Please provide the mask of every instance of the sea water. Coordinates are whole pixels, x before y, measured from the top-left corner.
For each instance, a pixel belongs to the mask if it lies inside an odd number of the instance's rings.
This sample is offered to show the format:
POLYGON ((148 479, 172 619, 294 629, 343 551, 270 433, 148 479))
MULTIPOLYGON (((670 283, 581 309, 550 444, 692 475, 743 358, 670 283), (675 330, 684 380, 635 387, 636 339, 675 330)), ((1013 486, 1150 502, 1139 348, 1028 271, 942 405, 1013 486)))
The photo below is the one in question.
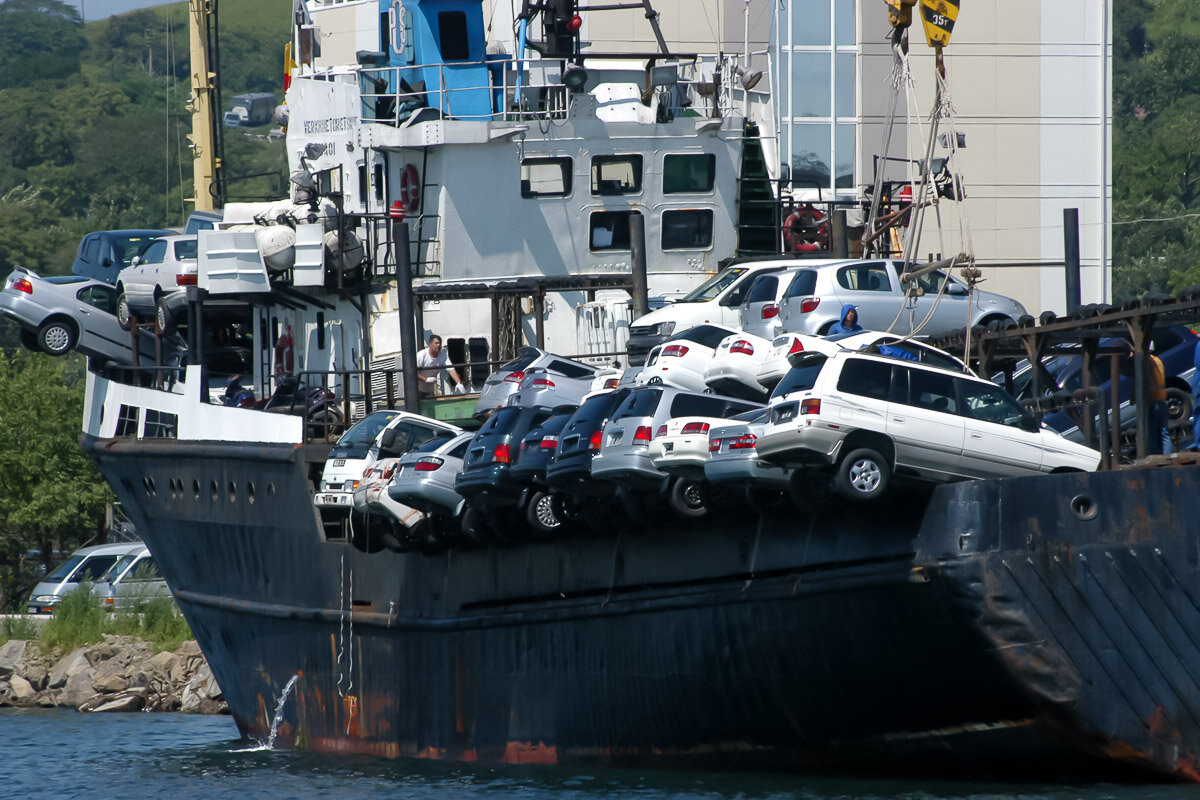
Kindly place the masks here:
POLYGON ((748 774, 438 763, 434 761, 322 755, 261 748, 240 738, 230 717, 156 713, 82 714, 73 711, 0 709, 0 797, 4 800, 112 799, 231 800, 334 798, 341 800, 396 798, 400 800, 756 800, 1005 800, 1200 800, 1200 785, 1064 785, 954 782, 911 779, 874 779, 748 774))

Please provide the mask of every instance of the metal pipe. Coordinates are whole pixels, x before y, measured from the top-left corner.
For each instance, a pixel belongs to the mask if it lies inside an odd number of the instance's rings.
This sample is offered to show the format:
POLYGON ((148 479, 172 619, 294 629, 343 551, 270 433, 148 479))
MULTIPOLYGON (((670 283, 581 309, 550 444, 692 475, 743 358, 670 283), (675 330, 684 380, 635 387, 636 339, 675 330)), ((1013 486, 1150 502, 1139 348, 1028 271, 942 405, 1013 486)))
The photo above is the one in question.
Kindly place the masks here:
POLYGON ((397 307, 400 330, 402 380, 405 410, 416 413, 420 413, 420 396, 416 357, 420 343, 416 340, 414 322, 412 280, 409 246, 409 225, 402 218, 393 222, 394 238, 396 249, 397 307))
POLYGON ((1079 208, 1065 208, 1063 212, 1064 226, 1064 254, 1066 286, 1066 309, 1068 314, 1075 312, 1081 305, 1080 246, 1079 235, 1079 208))
POLYGON ((629 219, 630 231, 632 282, 633 316, 635 320, 649 313, 644 217, 641 213, 631 210, 629 219))
POLYGON ((831 256, 835 258, 849 258, 849 244, 847 238, 847 213, 845 209, 838 209, 833 212, 831 235, 831 256))

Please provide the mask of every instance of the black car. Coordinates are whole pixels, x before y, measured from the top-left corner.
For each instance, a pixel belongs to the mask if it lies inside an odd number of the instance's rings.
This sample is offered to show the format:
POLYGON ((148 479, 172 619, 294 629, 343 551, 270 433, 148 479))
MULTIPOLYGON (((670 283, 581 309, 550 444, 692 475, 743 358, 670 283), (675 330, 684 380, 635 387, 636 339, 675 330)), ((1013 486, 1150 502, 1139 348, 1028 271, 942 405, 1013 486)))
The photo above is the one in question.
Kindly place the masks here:
POLYGON ((608 492, 610 487, 604 482, 590 480, 591 461, 600 448, 600 433, 605 423, 616 409, 630 394, 632 387, 622 387, 606 393, 594 395, 586 400, 570 418, 560 433, 554 459, 546 471, 546 481, 552 487, 568 494, 603 494, 608 492))
POLYGON ((466 498, 470 507, 515 506, 520 499, 524 485, 513 477, 512 468, 519 454, 520 443, 528 433, 552 415, 554 409, 547 407, 528 407, 511 406, 498 409, 479 430, 469 445, 462 470, 455 480, 455 490, 466 498))
POLYGON ((565 520, 555 508, 555 502, 546 482, 546 470, 553 460, 560 433, 572 417, 578 407, 574 405, 563 405, 555 407, 553 414, 538 426, 532 429, 521 441, 519 455, 511 471, 512 478, 526 486, 519 504, 529 525, 536 533, 549 534, 560 532, 565 520))

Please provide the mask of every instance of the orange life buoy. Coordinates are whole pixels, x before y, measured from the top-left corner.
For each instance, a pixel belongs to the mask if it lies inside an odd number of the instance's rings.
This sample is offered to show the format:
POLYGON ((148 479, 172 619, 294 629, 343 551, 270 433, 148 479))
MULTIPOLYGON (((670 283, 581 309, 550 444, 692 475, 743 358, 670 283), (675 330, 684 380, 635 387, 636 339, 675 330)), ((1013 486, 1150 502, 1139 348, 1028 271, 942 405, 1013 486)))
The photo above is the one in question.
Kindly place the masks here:
POLYGON ((409 213, 414 213, 420 208, 420 190, 419 175, 415 165, 408 164, 401 170, 399 197, 404 209, 409 213))
POLYGON ((810 203, 805 203, 787 217, 784 223, 784 242, 786 250, 792 252, 815 252, 826 248, 828 240, 828 226, 825 220, 827 216, 810 203))

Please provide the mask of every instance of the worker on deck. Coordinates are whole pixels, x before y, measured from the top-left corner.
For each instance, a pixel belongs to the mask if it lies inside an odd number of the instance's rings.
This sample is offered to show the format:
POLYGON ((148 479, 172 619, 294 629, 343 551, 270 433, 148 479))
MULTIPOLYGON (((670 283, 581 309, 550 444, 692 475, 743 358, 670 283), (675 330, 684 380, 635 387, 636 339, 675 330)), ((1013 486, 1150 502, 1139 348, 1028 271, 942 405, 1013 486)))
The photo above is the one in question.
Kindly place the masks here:
POLYGON ((465 394, 465 389, 458 372, 449 362, 448 355, 442 348, 442 340, 440 336, 434 334, 430 336, 428 348, 420 352, 417 357, 417 361, 420 393, 423 399, 435 396, 438 376, 443 371, 447 371, 455 384, 453 394, 465 394))

